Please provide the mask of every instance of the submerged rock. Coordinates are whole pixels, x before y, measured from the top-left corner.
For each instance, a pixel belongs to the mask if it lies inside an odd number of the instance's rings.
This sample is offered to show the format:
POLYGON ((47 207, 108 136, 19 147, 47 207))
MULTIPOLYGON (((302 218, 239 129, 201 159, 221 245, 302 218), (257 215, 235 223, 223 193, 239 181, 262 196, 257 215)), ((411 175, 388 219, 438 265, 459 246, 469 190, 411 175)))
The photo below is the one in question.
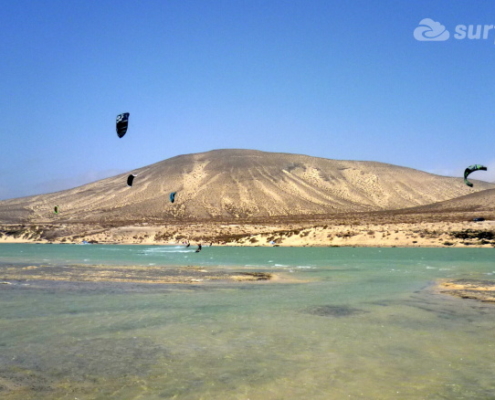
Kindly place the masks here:
POLYGON ((316 306, 308 308, 304 311, 307 313, 320 316, 333 317, 344 317, 362 313, 366 311, 359 309, 355 308, 344 305, 323 305, 321 306, 316 306))

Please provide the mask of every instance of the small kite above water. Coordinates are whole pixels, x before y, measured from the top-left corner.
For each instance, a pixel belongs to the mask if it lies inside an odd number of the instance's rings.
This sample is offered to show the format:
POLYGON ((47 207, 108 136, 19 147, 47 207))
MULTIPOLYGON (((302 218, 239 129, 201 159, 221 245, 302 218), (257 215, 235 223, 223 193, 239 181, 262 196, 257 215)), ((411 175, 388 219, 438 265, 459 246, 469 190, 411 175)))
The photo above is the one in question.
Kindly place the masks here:
POLYGON ((464 174, 464 181, 467 186, 472 187, 473 187, 473 185, 467 178, 472 172, 480 170, 487 171, 487 167, 482 165, 476 164, 474 165, 472 165, 466 168, 464 174))
POLYGON ((123 113, 118 115, 117 114, 116 123, 116 130, 119 138, 121 138, 126 134, 128 126, 129 113, 123 113))
POLYGON ((54 209, 54 213, 57 214, 59 213, 59 206, 55 206, 54 209))
POLYGON ((127 178, 127 185, 131 187, 132 187, 134 178, 137 176, 133 174, 130 174, 127 178))
POLYGON ((171 203, 174 203, 176 194, 176 192, 171 192, 169 196, 169 199, 171 203))

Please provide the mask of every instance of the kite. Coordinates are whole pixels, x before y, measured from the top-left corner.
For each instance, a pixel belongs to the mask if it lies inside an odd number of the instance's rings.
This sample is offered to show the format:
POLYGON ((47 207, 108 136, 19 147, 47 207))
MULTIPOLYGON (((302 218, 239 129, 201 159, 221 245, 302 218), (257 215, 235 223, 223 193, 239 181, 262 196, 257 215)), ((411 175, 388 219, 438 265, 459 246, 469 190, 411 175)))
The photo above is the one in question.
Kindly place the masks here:
POLYGON ((59 206, 55 206, 54 209, 54 213, 57 214, 59 213, 59 206))
POLYGON ((173 203, 174 203, 176 194, 176 192, 171 192, 169 196, 170 202, 173 203))
POLYGON ((116 123, 116 129, 118 137, 121 138, 126 134, 128 126, 129 113, 123 113, 118 115, 117 114, 116 123))
POLYGON ((467 186, 472 187, 473 187, 473 185, 467 178, 472 172, 480 170, 487 171, 487 167, 483 166, 484 165, 474 164, 476 165, 472 165, 466 168, 464 174, 464 181, 467 186))
POLYGON ((127 177, 127 185, 131 187, 132 187, 133 183, 133 181, 136 175, 135 175, 132 174, 127 177))

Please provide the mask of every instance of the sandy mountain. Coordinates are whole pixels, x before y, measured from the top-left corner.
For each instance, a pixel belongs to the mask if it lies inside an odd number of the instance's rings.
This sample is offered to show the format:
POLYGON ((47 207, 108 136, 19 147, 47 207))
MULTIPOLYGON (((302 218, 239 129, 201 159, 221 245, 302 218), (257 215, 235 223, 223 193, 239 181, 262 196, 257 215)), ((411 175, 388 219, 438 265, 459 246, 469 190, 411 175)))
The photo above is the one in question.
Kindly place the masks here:
POLYGON ((194 220, 227 220, 350 212, 392 210, 432 204, 489 189, 495 189, 495 184, 475 180, 473 188, 466 187, 461 178, 439 176, 408 168, 376 162, 332 160, 301 155, 245 150, 215 150, 209 152, 177 156, 127 173, 61 192, 0 201, 0 221, 5 223, 12 222, 29 222, 33 223, 90 221, 107 222, 194 220), (136 174, 133 186, 129 188, 126 183, 127 175, 136 174), (169 192, 178 192, 174 205, 169 200, 169 192), (52 212, 56 204, 60 209, 58 216, 52 212))

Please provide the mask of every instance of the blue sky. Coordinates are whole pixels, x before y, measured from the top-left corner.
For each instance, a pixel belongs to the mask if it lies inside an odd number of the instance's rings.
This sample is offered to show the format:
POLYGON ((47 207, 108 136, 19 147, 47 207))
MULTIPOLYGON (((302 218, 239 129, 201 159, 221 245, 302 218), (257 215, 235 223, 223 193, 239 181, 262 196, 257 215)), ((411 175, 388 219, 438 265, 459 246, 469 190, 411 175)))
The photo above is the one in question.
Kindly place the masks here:
POLYGON ((495 25, 495 8, 491 2, 417 0, 413 1, 325 0, 158 0, 154 1, 20 0, 3 2, 0 17, 0 158, 0 200, 66 189, 176 156, 222 148, 240 148, 303 154, 333 159, 379 161, 445 175, 460 175, 467 165, 479 163, 489 166, 489 171, 472 178, 495 181, 495 29, 487 29, 486 39, 455 38, 458 25, 495 25), (417 41, 412 34, 425 17, 441 24, 451 34, 447 41, 417 41), (115 132, 115 116, 126 111, 131 113, 128 134, 119 140, 115 132))

